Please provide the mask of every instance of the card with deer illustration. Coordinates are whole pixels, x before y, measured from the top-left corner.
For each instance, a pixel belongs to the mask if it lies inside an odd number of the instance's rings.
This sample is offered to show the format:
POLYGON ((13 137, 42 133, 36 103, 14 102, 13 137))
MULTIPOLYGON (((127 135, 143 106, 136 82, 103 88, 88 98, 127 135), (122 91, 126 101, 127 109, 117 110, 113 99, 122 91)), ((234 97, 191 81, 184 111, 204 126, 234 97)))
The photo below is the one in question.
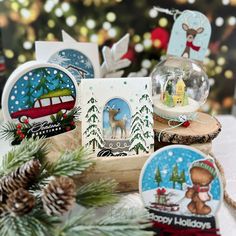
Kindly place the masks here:
POLYGON ((79 84, 82 79, 90 79, 100 77, 100 68, 98 50, 98 45, 94 43, 80 43, 75 41, 55 42, 50 42, 38 41, 35 43, 36 51, 36 57, 38 61, 43 61, 48 62, 59 65, 70 71, 75 78, 78 84, 79 84))
POLYGON ((204 58, 207 52, 209 42, 211 34, 211 26, 209 21, 206 16, 199 12, 195 11, 186 10, 177 18, 173 26, 170 39, 168 48, 167 53, 169 55, 179 56, 188 58, 199 61, 203 61, 204 58))
POLYGON ((83 146, 89 147, 96 156, 121 156, 140 155, 151 152, 154 145, 152 108, 151 93, 151 82, 150 78, 137 78, 133 79, 123 78, 112 78, 104 80, 97 79, 91 80, 81 80, 82 103, 82 112, 81 116, 82 124, 82 142, 83 146))

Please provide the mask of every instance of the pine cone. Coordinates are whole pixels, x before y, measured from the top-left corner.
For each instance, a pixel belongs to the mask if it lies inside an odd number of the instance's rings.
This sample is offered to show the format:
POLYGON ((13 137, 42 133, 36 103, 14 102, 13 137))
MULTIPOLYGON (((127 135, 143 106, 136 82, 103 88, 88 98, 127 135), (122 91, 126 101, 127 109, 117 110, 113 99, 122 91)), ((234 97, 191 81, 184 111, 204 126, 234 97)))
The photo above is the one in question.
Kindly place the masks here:
POLYGON ((40 162, 37 160, 30 160, 21 166, 16 169, 16 170, 5 176, 0 179, 0 202, 5 202, 9 194, 20 188, 22 188, 26 189, 34 183, 36 178, 40 173, 40 162))
POLYGON ((25 190, 22 188, 20 188, 9 195, 9 197, 7 201, 7 206, 10 212, 13 212, 15 215, 20 216, 21 216, 28 213, 32 210, 35 205, 35 197, 26 190, 25 190))
POLYGON ((68 211, 72 209, 75 202, 76 188, 73 180, 68 177, 58 177, 51 181, 48 185, 48 186, 43 189, 42 200, 44 209, 48 215, 61 215, 68 211))

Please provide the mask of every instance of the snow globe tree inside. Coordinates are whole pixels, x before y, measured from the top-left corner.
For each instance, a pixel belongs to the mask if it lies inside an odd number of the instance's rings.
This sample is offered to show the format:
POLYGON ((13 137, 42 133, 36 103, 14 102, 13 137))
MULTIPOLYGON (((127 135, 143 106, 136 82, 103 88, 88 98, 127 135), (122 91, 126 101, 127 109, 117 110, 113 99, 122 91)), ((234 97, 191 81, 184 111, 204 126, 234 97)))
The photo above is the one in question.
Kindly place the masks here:
POLYGON ((178 57, 171 56, 161 62, 156 66, 151 75, 152 79, 153 97, 154 108, 154 112, 157 116, 167 120, 180 121, 183 116, 188 120, 193 120, 196 114, 196 111, 203 105, 206 100, 209 93, 209 85, 208 78, 201 65, 188 58, 178 57))

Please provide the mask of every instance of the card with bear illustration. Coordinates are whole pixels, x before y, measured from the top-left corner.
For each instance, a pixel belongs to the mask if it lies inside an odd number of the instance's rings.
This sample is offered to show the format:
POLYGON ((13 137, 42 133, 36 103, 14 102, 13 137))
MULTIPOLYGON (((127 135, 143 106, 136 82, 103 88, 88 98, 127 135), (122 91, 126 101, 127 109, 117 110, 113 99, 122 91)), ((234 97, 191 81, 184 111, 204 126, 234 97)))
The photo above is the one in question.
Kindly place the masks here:
POLYGON ((161 149, 152 154, 144 166, 140 176, 140 191, 144 205, 150 211, 150 216, 155 223, 179 227, 190 228, 202 230, 216 229, 216 222, 215 217, 221 203, 223 194, 223 190, 218 171, 213 159, 206 157, 206 155, 197 150, 187 146, 181 145, 172 145, 161 149))
POLYGON ((81 80, 82 104, 81 103, 82 111, 81 115, 82 125, 82 142, 83 146, 89 147, 96 156, 121 156, 140 155, 152 152, 154 144, 153 123, 151 93, 151 78, 113 78, 109 79, 81 80))

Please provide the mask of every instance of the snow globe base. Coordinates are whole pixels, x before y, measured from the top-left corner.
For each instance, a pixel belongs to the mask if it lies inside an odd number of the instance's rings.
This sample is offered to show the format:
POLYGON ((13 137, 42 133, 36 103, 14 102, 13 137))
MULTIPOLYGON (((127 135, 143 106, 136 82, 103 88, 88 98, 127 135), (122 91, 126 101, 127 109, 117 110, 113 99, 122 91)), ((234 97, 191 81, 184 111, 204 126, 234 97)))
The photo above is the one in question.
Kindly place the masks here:
POLYGON ((154 109, 154 114, 155 114, 167 120, 178 120, 180 116, 184 116, 188 119, 186 120, 192 120, 195 115, 196 111, 200 108, 199 103, 194 100, 190 98, 187 100, 189 100, 189 104, 185 106, 181 106, 169 107, 165 106, 158 96, 154 96, 156 97, 153 97, 154 109))
POLYGON ((177 122, 169 122, 161 117, 154 114, 154 123, 155 143, 157 142, 173 144, 183 144, 187 145, 194 144, 204 144, 212 142, 212 140, 216 138, 221 131, 221 125, 219 121, 215 118, 208 114, 200 112, 196 113, 197 120, 190 121, 190 125, 186 128, 185 126, 181 125, 177 127, 171 128, 170 125, 173 126, 180 124, 177 122))

